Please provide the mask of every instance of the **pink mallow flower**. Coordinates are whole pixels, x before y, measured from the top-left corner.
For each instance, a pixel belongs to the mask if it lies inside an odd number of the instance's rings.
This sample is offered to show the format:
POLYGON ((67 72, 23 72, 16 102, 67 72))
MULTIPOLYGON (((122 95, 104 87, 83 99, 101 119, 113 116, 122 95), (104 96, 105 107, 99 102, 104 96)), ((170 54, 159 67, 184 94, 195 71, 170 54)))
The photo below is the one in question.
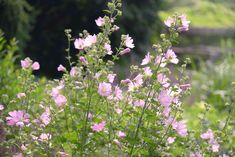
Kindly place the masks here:
POLYGON ((142 61, 141 65, 145 65, 149 63, 150 63, 151 59, 150 52, 148 52, 146 56, 145 54, 145 57, 142 61))
POLYGON ((130 48, 134 48, 135 47, 133 43, 133 39, 128 35, 130 34, 128 34, 124 36, 124 43, 126 47, 130 48))
POLYGON ((4 106, 0 104, 0 111, 4 110, 4 106))
POLYGON ((67 101, 66 97, 60 94, 58 94, 58 95, 54 97, 54 100, 57 106, 59 107, 64 106, 67 102, 67 101))
POLYGON ((175 137, 168 137, 167 139, 167 143, 170 144, 171 144, 175 141, 175 137))
POLYGON ((144 70, 144 74, 145 76, 149 76, 149 77, 153 75, 152 71, 150 67, 145 67, 144 70))
POLYGON ((66 68, 62 65, 60 64, 57 69, 57 71, 60 71, 65 72, 66 70, 66 68))
POLYGON ((84 40, 80 38, 76 39, 75 38, 74 44, 75 48, 80 50, 84 48, 84 40))
POLYGON ((61 155, 59 156, 69 156, 69 154, 65 152, 57 152, 61 155))
POLYGON ((18 110, 18 111, 16 110, 11 112, 7 113, 11 116, 7 117, 6 116, 7 124, 7 125, 12 126, 16 125, 15 126, 23 127, 27 124, 28 124, 30 120, 29 119, 29 114, 28 114, 24 111, 18 110))
POLYGON ((88 64, 88 63, 85 57, 84 56, 80 56, 79 59, 79 61, 83 64, 88 64))
POLYGON ((72 67, 70 71, 70 76, 75 77, 78 75, 78 71, 76 67, 72 67))
POLYGON ((167 17, 169 18, 165 21, 164 22, 167 27, 171 27, 173 23, 174 25, 175 21, 172 17, 167 17))
POLYGON ((32 60, 28 57, 23 60, 21 60, 21 67, 24 69, 26 69, 30 67, 32 63, 32 60))
POLYGON ((187 129, 187 125, 186 127, 185 121, 178 121, 180 122, 174 121, 172 124, 173 129, 175 129, 178 134, 183 137, 187 136, 188 134, 187 129))
POLYGON ((31 67, 32 67, 33 70, 39 70, 40 68, 40 64, 38 62, 34 62, 31 67))
POLYGON ((116 86, 114 90, 115 99, 120 100, 124 99, 123 98, 122 90, 117 86, 116 86))
POLYGON ((109 55, 113 55, 111 54, 113 53, 111 49, 111 45, 107 43, 105 43, 104 46, 105 49, 107 54, 109 55))
POLYGON ((27 150, 27 148, 23 143, 21 146, 21 150, 23 151, 27 150))
POLYGON ((107 97, 107 96, 111 95, 112 91, 112 87, 110 83, 101 82, 103 83, 99 83, 98 92, 101 96, 107 97))
POLYGON ((102 122, 97 124, 96 122, 95 124, 91 126, 92 131, 97 132, 99 132, 103 130, 106 124, 105 120, 104 122, 103 120, 102 122))
POLYGON ((21 153, 16 153, 11 157, 23 157, 23 154, 21 153))
POLYGON ((97 39, 95 34, 93 35, 88 35, 84 40, 84 46, 83 44, 84 48, 89 47, 94 44, 96 43, 97 39))
POLYGON ((100 27, 104 26, 105 23, 105 19, 101 17, 99 17, 99 18, 95 20, 97 26, 100 27))
POLYGON ((40 117, 40 118, 43 123, 43 124, 47 125, 51 122, 50 111, 48 108, 40 117))
POLYGON ((164 87, 166 88, 170 86, 169 81, 170 81, 169 78, 165 77, 167 76, 161 73, 159 75, 158 73, 157 79, 160 84, 164 87))
POLYGON ((171 62, 171 63, 176 64, 179 62, 179 61, 175 53, 172 49, 168 49, 165 55, 165 58, 171 62))
POLYGON ((118 131, 117 134, 118 137, 121 138, 125 138, 126 136, 126 134, 124 132, 120 131, 118 131))
POLYGON ((179 16, 179 17, 181 21, 181 25, 178 29, 178 31, 183 32, 184 31, 188 31, 189 29, 189 25, 190 21, 188 21, 186 15, 183 15, 179 16))
POLYGON ((17 98, 21 99, 22 97, 26 97, 26 94, 24 93, 18 93, 17 96, 17 98))
POLYGON ((107 77, 109 82, 112 83, 113 83, 114 80, 116 76, 116 74, 108 74, 108 76, 107 77))
POLYGON ((123 111, 119 108, 116 108, 115 110, 117 114, 121 114, 122 112, 123 111))
POLYGON ((211 129, 208 129, 207 132, 201 134, 200 137, 203 139, 207 140, 214 139, 214 137, 213 133, 211 129))
POLYGON ((122 55, 130 53, 131 49, 129 48, 127 48, 123 50, 120 52, 120 55, 122 55))
POLYGON ((158 98, 158 100, 162 106, 167 107, 169 107, 171 104, 173 100, 173 98, 169 95, 167 90, 163 90, 159 93, 158 98))
POLYGON ((38 140, 42 142, 45 142, 51 139, 51 134, 47 133, 46 135, 46 133, 42 133, 39 137, 39 139, 38 140))

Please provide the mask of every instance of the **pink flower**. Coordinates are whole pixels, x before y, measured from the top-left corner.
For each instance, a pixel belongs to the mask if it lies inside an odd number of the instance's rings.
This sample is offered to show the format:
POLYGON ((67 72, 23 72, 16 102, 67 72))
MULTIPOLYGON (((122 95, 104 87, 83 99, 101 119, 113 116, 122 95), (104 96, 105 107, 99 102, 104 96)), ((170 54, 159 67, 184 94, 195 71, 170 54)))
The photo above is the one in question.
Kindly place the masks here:
POLYGON ((88 63, 84 56, 80 56, 79 58, 80 62, 84 64, 88 64, 88 63))
POLYGON ((114 80, 116 76, 116 74, 108 74, 108 76, 107 77, 109 82, 112 83, 113 83, 114 80))
POLYGON ((97 26, 101 27, 104 26, 105 23, 105 19, 100 17, 99 18, 95 20, 97 26))
POLYGON ((114 92, 115 98, 118 100, 122 100, 123 99, 122 90, 117 86, 116 85, 114 92))
POLYGON ((220 157, 230 157, 228 155, 224 154, 222 155, 218 156, 220 157))
POLYGON ((26 94, 24 93, 18 93, 17 96, 17 98, 21 99, 22 97, 26 97, 26 94))
POLYGON ((159 75, 158 73, 157 79, 160 84, 164 87, 166 88, 170 86, 169 82, 168 84, 169 79, 166 77, 167 76, 161 73, 159 75))
POLYGON ((150 77, 151 75, 152 77, 152 73, 153 74, 151 69, 149 68, 151 67, 145 67, 144 69, 144 73, 145 75, 150 77))
POLYGON ((27 148, 23 143, 21 146, 21 150, 23 151, 27 150, 27 148))
POLYGON ((119 108, 116 108, 115 110, 117 114, 121 114, 122 112, 123 111, 119 108))
POLYGON ((209 144, 211 144, 211 148, 212 152, 218 152, 219 150, 219 148, 220 146, 216 140, 212 140, 214 141, 209 144))
POLYGON ((40 117, 41 121, 46 125, 48 125, 49 124, 51 120, 50 113, 49 111, 45 111, 40 117))
POLYGON ((198 151, 194 153, 190 153, 190 157, 203 157, 200 151, 198 151))
POLYGON ((164 22, 167 27, 171 27, 173 23, 174 25, 175 21, 172 17, 167 17, 169 18, 165 21, 164 22))
POLYGON ((0 104, 0 110, 1 112, 4 108, 4 106, 0 104))
POLYGON ((117 31, 121 28, 116 25, 114 25, 112 29, 113 31, 117 31))
POLYGON ((144 107, 145 103, 145 101, 143 100, 137 100, 136 102, 135 100, 133 104, 137 107, 144 107))
POLYGON ((176 55, 172 49, 168 49, 165 55, 165 58, 169 60, 171 63, 176 64, 179 62, 179 61, 176 55))
POLYGON ((105 43, 104 46, 105 49, 107 54, 109 55, 113 55, 111 54, 113 53, 111 49, 111 45, 107 43, 105 43))
POLYGON ((95 124, 91 126, 91 129, 95 132, 99 132, 103 130, 106 124, 105 120, 104 122, 103 120, 102 122, 97 124, 96 122, 95 124))
POLYGON ((213 139, 214 139, 214 137, 213 133, 211 129, 208 129, 207 132, 204 133, 200 135, 201 138, 206 140, 213 139))
POLYGON ((188 134, 187 129, 187 125, 186 127, 185 121, 178 121, 180 122, 174 121, 172 124, 173 129, 175 129, 178 134, 183 137, 187 136, 188 134))
POLYGON ((39 141, 44 142, 45 142, 51 139, 51 134, 47 133, 48 134, 42 133, 39 137, 39 141))
POLYGON ((118 137, 121 138, 125 138, 126 136, 126 134, 124 132, 120 131, 118 131, 117 134, 118 137))
POLYGON ((162 90, 159 95, 158 98, 158 100, 162 106, 167 107, 171 105, 173 99, 171 98, 173 97, 170 97, 167 90, 162 90))
POLYGON ((134 48, 135 47, 133 43, 133 39, 128 35, 130 34, 128 34, 124 36, 124 42, 126 47, 129 48, 134 48))
POLYGON ((78 72, 76 67, 72 67, 70 71, 70 76, 75 77, 77 74, 78 76, 78 72))
POLYGON ((83 42, 84 46, 83 44, 84 48, 89 47, 93 44, 95 44, 97 40, 96 37, 95 33, 94 35, 88 35, 84 40, 84 44, 83 42))
POLYGON ((120 55, 122 55, 130 53, 131 49, 129 48, 127 48, 123 50, 120 52, 120 55))
POLYGON ((122 149, 122 145, 120 141, 116 139, 113 140, 113 142, 120 148, 118 149, 122 149))
POLYGON ((29 114, 28 114, 24 111, 18 110, 17 112, 16 110, 8 113, 10 116, 11 117, 6 117, 7 123, 7 125, 12 126, 13 126, 16 125, 14 126, 24 127, 26 123, 27 124, 28 124, 30 120, 29 119, 29 114))
POLYGON ((11 157, 23 157, 23 154, 21 153, 16 153, 11 157))
POLYGON ((26 58, 23 60, 21 60, 21 67, 24 69, 26 69, 30 67, 32 63, 32 60, 31 59, 27 57, 28 58, 26 58))
POLYGON ((58 68, 57 67, 57 71, 60 71, 65 72, 66 70, 66 68, 62 65, 60 64, 58 68))
POLYGON ((40 68, 40 66, 38 62, 34 62, 31 67, 32 67, 33 70, 39 70, 40 68))
POLYGON ((80 50, 84 48, 84 40, 80 38, 79 39, 75 39, 75 40, 74 44, 75 48, 80 50))
POLYGON ((54 100, 57 106, 60 107, 65 105, 67 101, 66 97, 60 94, 58 95, 55 97, 54 96, 54 100))
POLYGON ((185 90, 191 87, 191 85, 189 84, 184 84, 180 85, 180 88, 183 90, 185 90))
POLYGON ((189 25, 190 21, 188 21, 186 15, 183 15, 179 16, 179 17, 181 21, 181 25, 182 24, 178 29, 178 31, 183 32, 184 31, 188 31, 189 29, 189 25))
POLYGON ((146 65, 147 64, 151 61, 151 57, 149 51, 146 56, 145 54, 145 57, 142 61, 141 65, 146 65))
POLYGON ((169 106, 165 106, 167 107, 164 107, 163 114, 165 117, 169 117, 169 116, 171 109, 169 106))
POLYGON ((62 156, 69 156, 69 154, 65 152, 57 152, 62 156))
POLYGON ((112 87, 110 83, 101 82, 103 83, 99 83, 98 92, 101 96, 105 96, 105 97, 109 96, 112 92, 112 87))
POLYGON ((166 65, 166 58, 163 56, 156 56, 155 60, 155 64, 159 66, 160 63, 160 67, 165 67, 166 65))
POLYGON ((138 87, 142 85, 143 83, 143 75, 142 74, 138 74, 133 80, 133 81, 135 85, 135 87, 138 87))
POLYGON ((167 139, 167 143, 170 144, 171 144, 175 141, 175 137, 168 137, 167 139))

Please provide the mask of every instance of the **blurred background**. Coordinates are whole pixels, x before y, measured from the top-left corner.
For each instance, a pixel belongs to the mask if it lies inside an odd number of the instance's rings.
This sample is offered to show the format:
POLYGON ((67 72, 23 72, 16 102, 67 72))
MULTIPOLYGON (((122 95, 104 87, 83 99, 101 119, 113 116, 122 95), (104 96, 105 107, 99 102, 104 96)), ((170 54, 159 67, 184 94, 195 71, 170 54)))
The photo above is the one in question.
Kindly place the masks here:
MULTIPOLYGON (((134 42, 136 46, 133 53, 119 62, 120 70, 129 65, 129 60, 132 63, 139 63, 141 58, 145 55, 147 50, 151 48, 152 43, 156 43, 161 32, 164 32, 165 28, 163 22, 168 16, 174 13, 185 14, 191 22, 190 31, 186 33, 181 37, 180 44, 173 48, 180 58, 190 57, 192 60, 192 64, 188 69, 192 85, 192 95, 185 102, 191 106, 194 104, 195 108, 188 108, 196 115, 202 110, 205 103, 211 104, 216 108, 215 113, 215 117, 219 112, 220 117, 225 117, 227 110, 226 103, 230 102, 234 102, 231 86, 232 81, 235 81, 235 58, 234 54, 235 48, 235 0, 141 0, 123 0, 123 15, 116 23, 122 28, 119 32, 112 36, 112 41, 113 45, 119 41, 121 34, 129 34, 134 38, 134 42)), ((9 78, 14 79, 17 73, 13 68, 19 64, 19 60, 27 56, 41 64, 41 69, 36 75, 46 79, 59 78, 60 74, 56 70, 59 64, 67 65, 65 58, 65 49, 67 46, 67 40, 63 30, 69 28, 73 30, 72 35, 77 36, 82 30, 87 29, 91 34, 99 32, 98 28, 95 24, 95 19, 104 15, 104 10, 108 1, 104 0, 4 0, 0 0, 0 28, 4 33, 5 43, 0 46, 1 55, 0 68, 0 84, 2 88, 7 85, 15 85, 15 82, 9 78), (6 57, 6 51, 13 51, 13 55, 6 57), (10 40, 15 37, 16 40, 10 40)), ((193 119, 191 112, 189 112, 188 119, 193 119)), ((2 93, 7 92, 2 89, 2 93)), ((120 74, 124 71, 119 70, 120 74)))

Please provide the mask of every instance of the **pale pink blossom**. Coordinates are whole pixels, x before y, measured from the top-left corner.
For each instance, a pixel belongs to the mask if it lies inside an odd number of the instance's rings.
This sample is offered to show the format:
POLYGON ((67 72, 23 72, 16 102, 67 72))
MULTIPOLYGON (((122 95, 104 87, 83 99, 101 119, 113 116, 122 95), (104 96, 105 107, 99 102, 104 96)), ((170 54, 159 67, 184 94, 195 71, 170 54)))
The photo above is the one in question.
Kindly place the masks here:
POLYGON ((51 139, 51 134, 47 133, 46 135, 46 133, 42 133, 39 137, 39 139, 38 140, 42 142, 45 142, 51 139))
POLYGON ((124 42, 126 47, 129 48, 134 48, 135 47, 133 43, 133 39, 128 35, 130 34, 128 34, 124 36, 124 42))
POLYGON ((167 17, 169 18, 165 21, 164 22, 167 27, 171 27, 173 23, 174 25, 175 21, 172 17, 167 17))
POLYGON ((171 144, 175 141, 175 137, 168 137, 167 139, 167 143, 170 144, 171 144))
POLYGON ((122 55, 130 53, 131 49, 129 48, 127 48, 123 50, 120 52, 120 55, 122 55))
POLYGON ((89 47, 94 44, 96 43, 97 39, 95 34, 93 35, 88 35, 84 40, 84 44, 83 42, 84 46, 83 44, 84 48, 89 47))
POLYGON ((114 139, 113 142, 120 148, 118 149, 122 149, 122 145, 120 141, 118 139, 114 139))
POLYGON ((80 38, 77 39, 76 38, 74 44, 75 48, 80 50, 84 48, 84 40, 80 38))
POLYGON ((230 157, 228 155, 224 154, 223 155, 219 155, 219 157, 230 157))
POLYGON ((105 19, 101 17, 99 17, 99 18, 95 20, 97 26, 100 27, 104 26, 105 24, 105 19))
POLYGON ((98 92, 101 96, 105 96, 106 97, 110 95, 111 95, 112 91, 112 87, 110 83, 109 83, 101 82, 103 83, 99 83, 98 92))
POLYGON ((135 87, 138 87, 142 85, 143 83, 143 75, 142 74, 138 74, 133 80, 133 81, 135 85, 135 87))
POLYGON ((32 60, 28 57, 23 60, 21 60, 21 67, 24 69, 26 69, 30 67, 32 63, 32 60))
POLYGON ((62 156, 69 156, 69 154, 65 152, 57 152, 62 156))
POLYGON ((146 76, 150 76, 149 77, 153 75, 152 71, 150 67, 145 67, 144 69, 144 73, 146 76))
POLYGON ((167 76, 161 73, 159 75, 158 73, 157 79, 160 84, 164 87, 166 88, 170 86, 169 81, 170 81, 168 77, 167 79, 167 76))
POLYGON ((124 132, 120 131, 118 131, 117 134, 118 137, 121 138, 125 138, 126 136, 126 134, 124 132))
POLYGON ((21 146, 21 150, 23 151, 27 150, 27 148, 23 143, 21 146))
POLYGON ((175 129, 178 134, 183 137, 187 136, 188 134, 187 129, 187 125, 186 127, 185 121, 178 121, 180 122, 174 121, 172 124, 173 129, 175 129))
POLYGON ((214 139, 214 137, 213 133, 211 129, 208 129, 207 132, 204 133, 200 135, 201 138, 206 140, 213 139, 214 139))
POLYGON ((183 15, 179 16, 179 17, 181 21, 181 25, 178 29, 178 31, 183 32, 184 31, 188 31, 189 29, 189 25, 190 21, 188 21, 186 15, 183 15))
POLYGON ((97 124, 98 123, 93 124, 91 127, 92 131, 96 132, 100 132, 100 131, 104 130, 104 128, 106 124, 105 120, 104 122, 103 120, 102 122, 97 124))
POLYGON ((172 49, 168 49, 166 53, 165 54, 165 58, 170 61, 170 62, 174 64, 178 64, 179 61, 175 53, 172 49))
POLYGON ((117 86, 116 86, 114 90, 114 94, 116 99, 118 100, 122 100, 123 98, 122 90, 117 86))
POLYGON ((194 153, 190 153, 190 157, 203 157, 203 156, 200 151, 198 151, 194 153))
POLYGON ((44 112, 40 117, 40 118, 43 123, 43 124, 47 125, 51 122, 50 111, 48 110, 44 112))
POLYGON ((65 72, 66 70, 66 68, 62 65, 60 64, 57 69, 57 71, 60 71, 65 72))
POLYGON ((158 98, 158 100, 162 106, 167 107, 171 105, 173 98, 169 95, 167 90, 163 90, 159 93, 158 98))
POLYGON ((38 62, 34 62, 31 67, 32 67, 33 70, 39 70, 40 68, 40 64, 38 62))
POLYGON ((211 148, 212 152, 218 152, 219 150, 219 148, 220 146, 216 140, 212 140, 214 141, 209 144, 211 144, 211 148))
POLYGON ((114 25, 112 29, 113 31, 117 31, 121 28, 116 25, 114 25))
POLYGON ((84 64, 88 64, 88 63, 85 57, 84 56, 80 56, 79 59, 80 62, 84 64))
POLYGON ((58 95, 55 97, 54 96, 54 100, 57 106, 59 107, 64 106, 67 102, 67 101, 66 97, 60 94, 58 95))
POLYGON ((113 83, 114 80, 116 76, 116 74, 108 74, 108 76, 107 77, 109 82, 112 83, 113 83))
POLYGON ((76 67, 72 67, 70 71, 70 76, 74 77, 78 75, 78 71, 76 67))
POLYGON ((145 103, 145 101, 143 100, 137 100, 133 102, 134 106, 139 107, 144 107, 145 103))
POLYGON ((4 106, 0 104, 0 111, 4 110, 4 106))
POLYGON ((26 94, 24 93, 18 93, 17 96, 17 98, 21 99, 22 97, 26 97, 26 94))
POLYGON ((107 54, 109 55, 113 55, 111 54, 113 53, 111 49, 111 45, 107 43, 105 43, 104 46, 105 49, 107 54))
POLYGON ((21 153, 16 153, 11 157, 23 157, 23 154, 21 153))
POLYGON ((7 124, 7 125, 12 126, 16 125, 15 126, 23 127, 27 124, 28 124, 30 120, 29 119, 29 114, 28 114, 24 111, 18 110, 18 111, 16 110, 11 112, 7 113, 11 116, 7 117, 6 116, 7 124))
POLYGON ((141 65, 145 65, 149 63, 150 63, 151 59, 150 52, 148 52, 146 56, 145 54, 145 57, 142 61, 141 65))
POLYGON ((166 65, 166 58, 163 56, 156 56, 155 61, 156 66, 157 65, 161 67, 165 67, 166 65), (159 64, 160 64, 161 65, 159 65, 159 64))
POLYGON ((115 110, 117 114, 121 114, 122 112, 123 111, 119 108, 115 108, 115 110))
POLYGON ((167 107, 164 107, 163 114, 165 117, 169 117, 169 116, 171 109, 169 106, 165 106, 167 107))

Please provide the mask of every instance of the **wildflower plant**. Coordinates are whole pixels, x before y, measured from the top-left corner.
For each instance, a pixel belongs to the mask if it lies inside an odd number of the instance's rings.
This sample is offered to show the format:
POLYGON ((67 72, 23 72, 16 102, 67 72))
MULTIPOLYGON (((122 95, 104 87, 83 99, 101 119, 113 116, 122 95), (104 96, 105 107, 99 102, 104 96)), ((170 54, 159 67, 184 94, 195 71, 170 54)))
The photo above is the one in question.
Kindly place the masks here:
POLYGON ((131 66, 129 77, 119 81, 116 74, 112 71, 115 61, 131 52, 135 46, 131 35, 127 34, 121 36, 121 41, 119 47, 113 48, 110 39, 111 34, 116 32, 119 28, 115 23, 117 17, 121 16, 121 0, 113 0, 108 3, 107 15, 103 17, 97 17, 95 22, 101 31, 97 34, 89 34, 86 30, 77 37, 72 37, 71 30, 64 30, 68 40, 67 57, 70 66, 68 70, 62 65, 58 65, 58 71, 63 73, 63 77, 59 80, 50 81, 45 87, 44 97, 39 101, 35 101, 35 92, 39 86, 34 80, 32 73, 33 70, 39 70, 40 66, 38 62, 34 62, 27 58, 21 61, 22 69, 21 71, 22 87, 12 104, 2 104, 0 112, 4 127, 6 140, 0 145, 6 149, 6 155, 11 156, 124 156, 172 156, 176 155, 185 156, 198 156, 209 153, 215 156, 220 153, 220 147, 216 137, 210 129, 200 135, 195 134, 187 129, 187 123, 182 117, 182 98, 189 94, 190 86, 184 72, 190 60, 183 61, 181 67, 179 67, 179 75, 176 75, 174 81, 168 77, 174 73, 168 67, 169 63, 174 65, 180 62, 176 55, 172 49, 172 44, 176 43, 180 33, 189 30, 189 22, 184 15, 175 15, 169 18, 164 22, 168 30, 166 34, 161 34, 161 40, 158 44, 154 44, 152 50, 148 52, 140 64, 131 66), (208 143, 210 149, 204 149, 202 153, 198 147, 195 147, 197 138, 208 143), (70 55, 70 47, 73 46, 77 49, 77 62, 72 62, 70 55), (112 60, 107 60, 105 56, 111 56, 112 60))

